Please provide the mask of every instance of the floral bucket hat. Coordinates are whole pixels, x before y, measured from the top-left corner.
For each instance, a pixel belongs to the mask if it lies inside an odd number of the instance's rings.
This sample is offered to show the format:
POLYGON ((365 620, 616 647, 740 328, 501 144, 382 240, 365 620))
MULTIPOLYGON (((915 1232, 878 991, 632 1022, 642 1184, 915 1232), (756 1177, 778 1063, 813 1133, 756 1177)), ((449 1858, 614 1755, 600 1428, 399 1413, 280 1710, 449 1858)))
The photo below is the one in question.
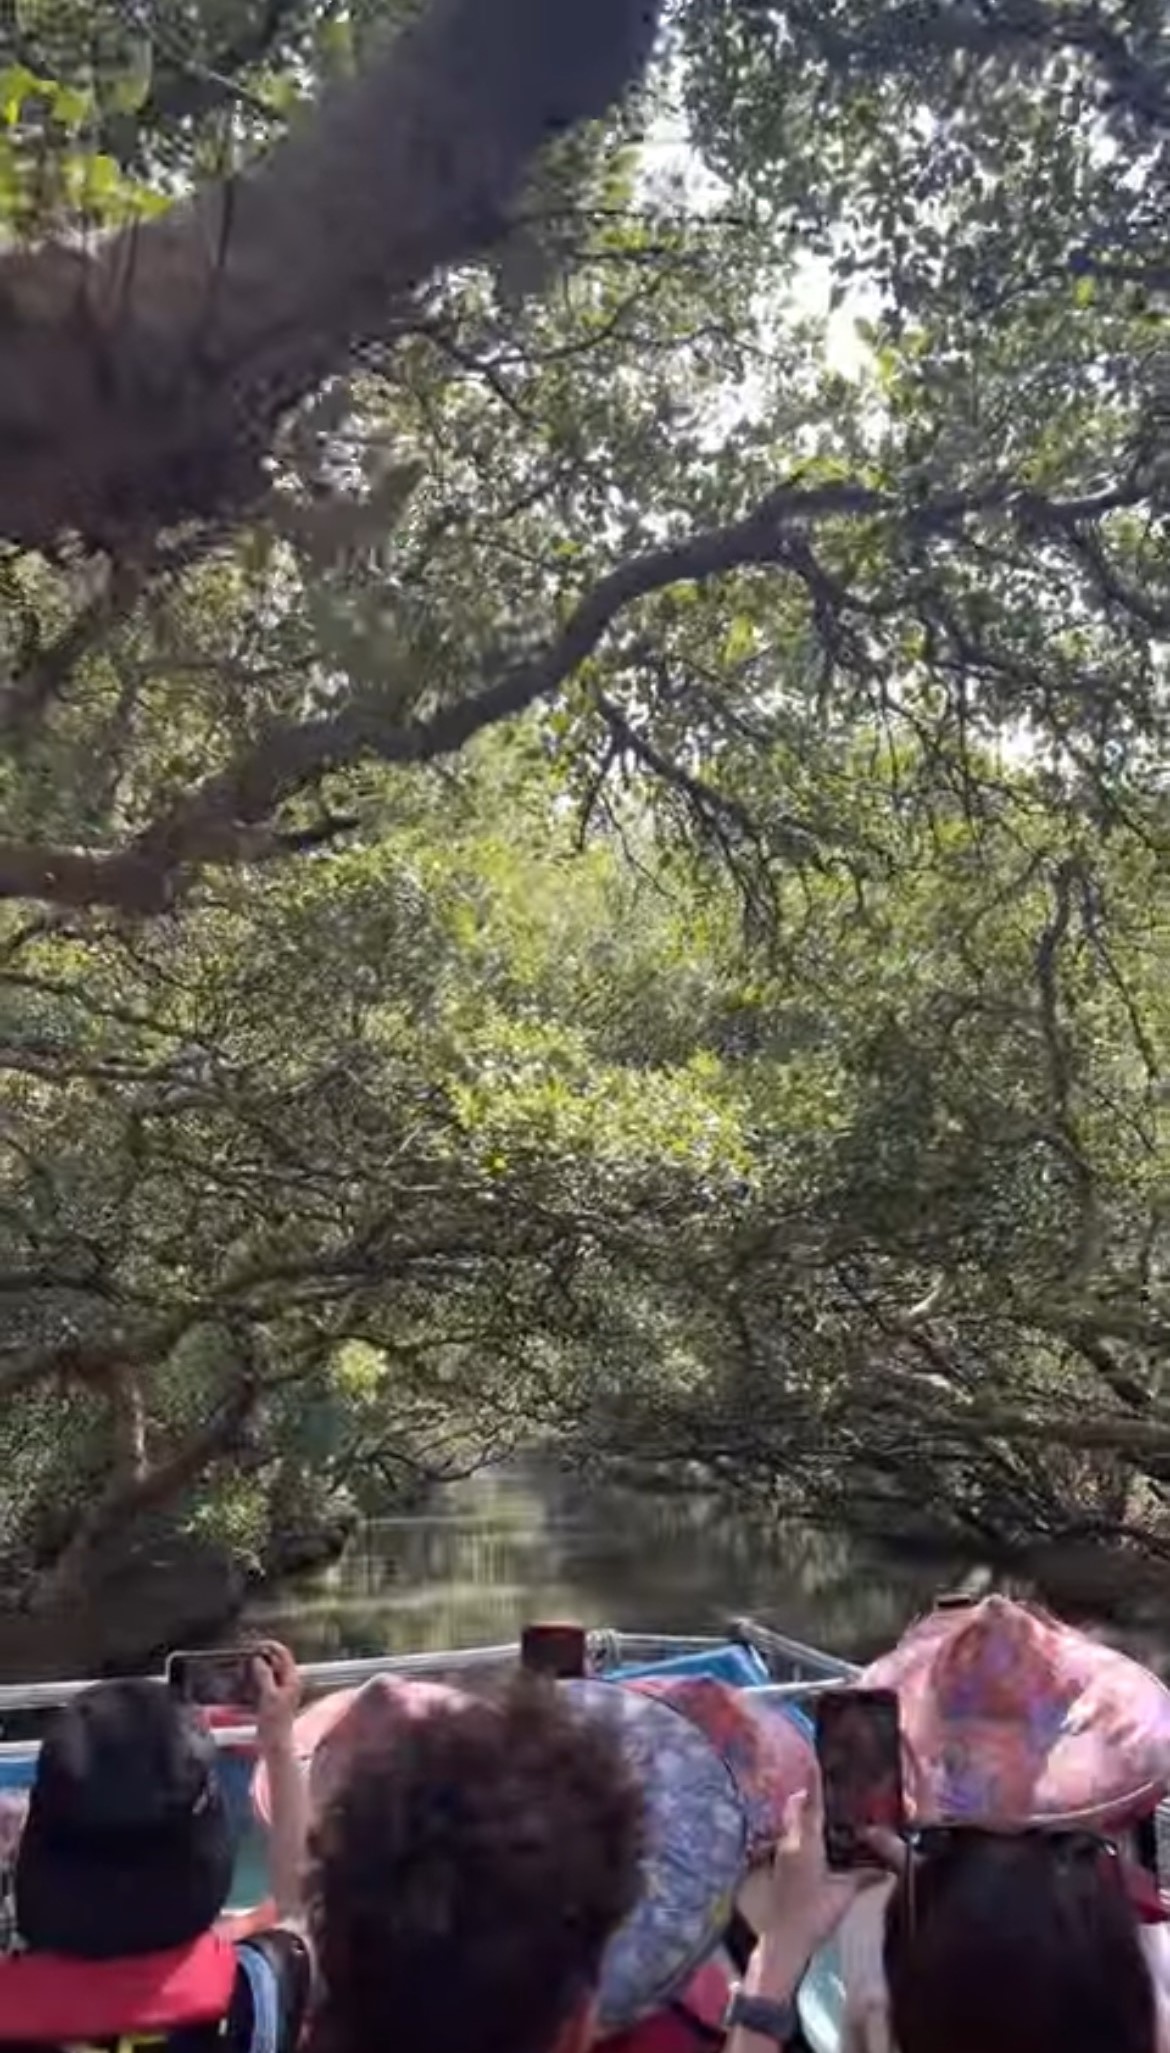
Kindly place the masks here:
POLYGON ((610 1941, 603 1960, 598 2002, 599 2029, 604 2035, 618 2031, 659 2009, 715 1950, 730 1920, 734 1897, 748 1867, 748 1825, 743 1801, 723 1756, 684 1714, 644 1691, 612 1681, 574 1680, 560 1685, 581 1713, 611 1725, 645 1797, 645 1836, 641 1891, 632 1912, 610 1941))
POLYGON ((1110 1829, 1151 1811, 1170 1787, 1170 1692, 1136 1661, 1031 1607, 995 1595, 967 1608, 938 1610, 912 1626, 892 1652, 864 1671, 863 1686, 895 1689, 899 1699, 909 1812, 918 1824, 955 1823, 987 1826, 1110 1829))
POLYGON ((646 1677, 625 1685, 672 1707, 693 1723, 722 1757, 739 1793, 747 1821, 749 1861, 755 1863, 773 1850, 783 1833, 785 1806, 794 1794, 808 1787, 815 1771, 815 1753, 806 1720, 787 1706, 760 1693, 734 1688, 715 1679, 687 1677, 646 1677))

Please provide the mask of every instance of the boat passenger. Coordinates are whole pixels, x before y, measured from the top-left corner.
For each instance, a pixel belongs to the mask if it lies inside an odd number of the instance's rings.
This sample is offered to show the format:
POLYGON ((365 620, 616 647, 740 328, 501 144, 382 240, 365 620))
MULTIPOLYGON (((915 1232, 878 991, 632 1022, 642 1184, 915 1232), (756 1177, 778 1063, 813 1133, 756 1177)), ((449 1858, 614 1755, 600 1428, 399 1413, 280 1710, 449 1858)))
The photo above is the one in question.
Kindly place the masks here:
POLYGON ((368 2053, 375 2047, 424 2045, 429 2053, 583 2053, 593 2038, 602 1953, 638 1898, 643 1802, 614 1733, 553 1692, 522 1687, 497 1704, 458 1699, 398 1721, 393 1744, 359 1750, 330 1792, 312 1828, 307 1883, 308 1925, 320 1982, 309 2029, 311 2053, 368 2053))
POLYGON ((707 2053, 723 2046, 729 1997, 755 1946, 758 1922, 770 1899, 770 1861, 784 1829, 786 1808, 793 1794, 807 1787, 816 1767, 811 1725, 795 1706, 761 1698, 718 1677, 675 1672, 643 1675, 626 1685, 670 1707, 697 1728, 719 1755, 737 1790, 746 1821, 748 1874, 737 1892, 735 1911, 717 1951, 679 1987, 665 1992, 660 2008, 607 2041, 605 2053, 707 2053))
POLYGON ((14 1900, 15 1868, 20 1838, 27 1814, 28 1802, 27 1793, 21 1790, 0 1789, 0 1955, 10 1950, 17 1942, 14 1900))
POLYGON ((1158 2035, 1155 1989, 1117 1855, 1103 1839, 1089 1833, 983 1833, 967 1829, 926 1840, 891 1895, 885 1922, 884 1958, 891 2031, 899 2053, 1068 2053, 1155 2053, 1158 2035))
POLYGON ((599 2053, 714 2053, 724 2046, 726 2010, 735 1975, 723 1948, 691 1976, 682 1988, 648 2016, 622 2031, 607 2036, 599 2053))
POLYGON ((797 2007, 798 1991, 814 1957, 833 1936, 863 1888, 883 1885, 881 1869, 842 1874, 829 1871, 825 1858, 823 1814, 819 1776, 814 1768, 807 1789, 794 1795, 788 1804, 785 1830, 767 1875, 756 1878, 750 1901, 750 1919, 759 1936, 742 1980, 733 1989, 727 2013, 726 2053, 777 2053, 777 2048, 803 2044, 797 2007))
POLYGON ((811 1962, 843 1921, 853 1935, 843 1963, 852 1998, 843 2033, 844 2053, 1065 2053, 1166 2053, 1155 1986, 1120 1862, 1107 1843, 1090 1833, 985 1833, 965 1827, 927 1837, 914 1853, 887 1835, 874 1834, 875 1854, 897 1865, 897 1879, 831 1873, 825 1865, 819 1800, 813 1792, 795 1817, 792 1835, 776 1856, 760 1942, 734 1999, 727 2053, 769 2053, 801 2042, 796 1998, 811 1962), (881 1963, 882 1996, 870 2004, 858 2003, 859 1930, 876 1936, 881 1963))
MULTIPOLYGON (((292 1929, 276 1928, 237 1947, 218 1925, 232 1886, 234 1835, 216 1775, 216 1745, 196 1712, 159 1681, 126 1680, 95 1684, 56 1714, 45 1736, 15 1862, 13 1898, 19 1946, 0 1960, 0 2043, 5 2049, 43 2047, 131 2048, 138 2042, 189 2053, 293 2053, 306 2013, 310 1978, 307 1945, 292 1929)), ((300 1841, 301 1776, 291 1744, 300 1680, 288 1650, 270 1644, 257 1658, 257 1733, 272 1787, 277 1854, 300 1841)), ((288 1878, 277 1873, 274 1893, 288 1897, 288 1878)))
MULTIPOLYGON (((642 1800, 647 1837, 638 1903, 605 1951, 597 1994, 597 2032, 609 2053, 704 2053, 723 2044, 722 2020, 733 1970, 719 1943, 730 1895, 760 1834, 773 1844, 780 1822, 773 1786, 790 1790, 813 1755, 784 1722, 736 1715, 735 1694, 716 1684, 714 1702, 664 1705, 657 1688, 620 1689, 596 1680, 574 1679, 559 1686, 577 1714, 613 1732, 642 1800)), ((317 1700, 296 1720, 295 1749, 304 1763, 311 1812, 322 1815, 362 1759, 395 1753, 405 1724, 468 1706, 464 1694, 439 1684, 383 1674, 359 1687, 317 1700)), ((253 1802, 261 1823, 267 1825, 272 1805, 263 1765, 254 1780, 253 1802)))
MULTIPOLYGON (((958 2053, 987 2046, 1038 2053, 1170 2053, 1165 1964, 1170 1929, 1156 1877, 1142 1861, 1144 1829, 1170 1782, 1170 1695, 1156 1678, 1120 1652, 1028 1606, 995 1596, 961 1610, 939 1610, 910 1629, 895 1649, 865 1672, 864 1684, 897 1690, 911 1836, 909 1846, 887 1841, 886 1854, 897 1880, 855 1902, 840 1928, 837 1965, 845 1995, 844 2044, 851 2052, 958 2053)), ((822 1960, 813 1971, 822 1995, 837 1978, 822 1960)))

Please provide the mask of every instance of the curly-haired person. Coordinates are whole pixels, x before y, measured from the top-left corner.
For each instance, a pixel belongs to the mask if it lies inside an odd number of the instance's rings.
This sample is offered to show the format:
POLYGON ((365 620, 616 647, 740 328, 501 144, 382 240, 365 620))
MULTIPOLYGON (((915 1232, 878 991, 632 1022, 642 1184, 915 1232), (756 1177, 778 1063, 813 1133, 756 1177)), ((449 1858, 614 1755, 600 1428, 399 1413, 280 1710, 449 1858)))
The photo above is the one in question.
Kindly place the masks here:
POLYGON ((395 2046, 424 2053, 584 2053, 593 2036, 595 1996, 604 1948, 637 1899, 641 1842, 641 1799, 611 1732, 582 1720, 554 1691, 527 1684, 500 1703, 454 1702, 421 1719, 403 1719, 391 1744, 359 1755, 319 1819, 310 1845, 308 1921, 322 1982, 312 2027, 311 2053, 374 2053, 395 2046))

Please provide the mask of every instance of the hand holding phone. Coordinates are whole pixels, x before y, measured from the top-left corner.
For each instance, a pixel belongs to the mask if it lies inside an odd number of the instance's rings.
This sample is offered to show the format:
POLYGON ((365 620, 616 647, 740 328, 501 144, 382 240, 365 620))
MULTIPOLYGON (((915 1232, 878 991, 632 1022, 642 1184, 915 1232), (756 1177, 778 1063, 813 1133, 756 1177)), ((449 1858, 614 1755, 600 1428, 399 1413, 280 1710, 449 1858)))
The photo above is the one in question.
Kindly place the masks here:
POLYGON ((741 1889, 739 1901, 748 1912, 748 1922, 763 1943, 777 1940, 783 1956, 791 1961, 806 1962, 829 1940, 865 1883, 862 1871, 836 1872, 829 1867, 826 1856, 823 1808, 823 1786, 818 1776, 807 1790, 794 1793, 785 1805, 783 1832, 769 1869, 759 1869, 749 1878, 752 1888, 749 1910, 741 1889))
POLYGON ((817 1697, 815 1710, 816 1748, 822 1779, 825 1855, 829 1867, 837 1872, 882 1865, 864 1836, 869 1829, 902 1835, 906 1827, 897 1693, 886 1690, 832 1689, 817 1697))
POLYGON ((207 1709, 233 1707, 255 1712, 259 1704, 260 1693, 255 1663, 265 1657, 263 1648, 254 1646, 229 1649, 187 1650, 171 1653, 166 1665, 166 1682, 185 1702, 207 1709))

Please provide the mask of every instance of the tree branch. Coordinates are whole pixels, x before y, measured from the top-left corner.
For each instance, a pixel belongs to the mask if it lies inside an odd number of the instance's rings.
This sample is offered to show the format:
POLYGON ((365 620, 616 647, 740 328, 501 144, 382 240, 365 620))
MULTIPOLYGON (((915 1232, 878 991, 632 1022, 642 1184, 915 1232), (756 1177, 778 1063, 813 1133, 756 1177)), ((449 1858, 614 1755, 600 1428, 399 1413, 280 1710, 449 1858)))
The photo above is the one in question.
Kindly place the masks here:
POLYGON ((356 345, 383 334, 399 301, 436 270, 481 252, 507 228, 506 213, 535 154, 552 135, 605 111, 637 73, 653 42, 655 0, 434 0, 365 76, 326 95, 314 120, 292 132, 260 165, 88 253, 56 246, 0 260, 0 503, 4 533, 26 544, 43 545, 71 528, 96 545, 152 534, 163 524, 246 503, 261 489, 261 459, 283 414, 331 372, 345 367, 356 345))
POLYGON ((62 694, 77 664, 101 647, 134 606, 145 580, 142 566, 113 563, 100 588, 53 641, 43 645, 34 631, 31 643, 10 681, 0 691, 0 737, 17 738, 43 716, 52 702, 62 694))
MULTIPOLYGON (((269 0, 254 22, 250 20, 213 53, 206 64, 194 62, 168 41, 156 66, 149 95, 138 117, 143 128, 199 117, 235 96, 234 74, 271 59, 283 36, 293 31, 301 0, 269 0)), ((156 44, 159 39, 158 23, 152 21, 150 27, 156 44)))
POLYGON ((109 1386, 117 1375, 149 1366, 164 1357, 207 1310, 204 1306, 190 1306, 141 1325, 135 1331, 86 1341, 76 1336, 47 1345, 17 1348, 0 1352, 0 1397, 8 1405, 14 1396, 53 1377, 81 1385, 109 1386))
POLYGON ((600 579, 582 598, 546 649, 469 695, 417 720, 402 717, 414 694, 414 679, 393 675, 376 690, 356 696, 335 713, 302 723, 273 723, 232 762, 194 787, 122 850, 106 852, 0 843, 0 897, 33 898, 64 906, 108 906, 141 915, 166 911, 194 872, 206 864, 262 860, 281 851, 280 838, 268 823, 279 804, 325 775, 370 758, 389 763, 422 763, 455 753, 479 732, 518 715, 556 691, 595 650, 614 621, 631 604, 680 582, 702 581, 742 568, 783 564, 803 576, 802 559, 789 563, 793 533, 820 519, 881 517, 899 520, 908 541, 919 543, 954 531, 979 514, 997 512, 1018 520, 1032 534, 1044 521, 1061 530, 1072 518, 1090 520, 1141 497, 1140 487, 1127 485, 1075 501, 1046 503, 995 477, 980 486, 906 508, 890 493, 848 481, 809 486, 786 481, 744 518, 631 558, 600 579))
POLYGON ((1053 911, 1041 934, 1034 955, 1040 1030, 1045 1052, 1055 1132, 1048 1138, 1055 1140, 1075 1187, 1079 1219, 1076 1248, 1070 1276, 1079 1285, 1087 1282, 1100 1260, 1102 1227, 1095 1175, 1084 1150, 1073 1109, 1072 1053, 1061 1016, 1059 979, 1060 959, 1069 936, 1073 887, 1079 880, 1079 866, 1075 857, 1061 859, 1052 877, 1053 911))
POLYGON ((235 1451, 262 1395, 262 1386, 249 1377, 244 1379, 232 1390, 209 1421, 153 1464, 143 1463, 138 1472, 129 1476, 119 1464, 107 1487, 77 1522, 63 1551, 34 1587, 33 1608, 51 1608, 63 1602, 83 1585, 91 1559, 106 1541, 152 1511, 171 1502, 204 1475, 209 1466, 235 1451))
POLYGON ((633 601, 684 580, 705 578, 775 557, 779 529, 785 522, 841 513, 883 511, 889 502, 868 487, 836 484, 811 489, 783 487, 744 520, 630 559, 592 587, 542 654, 507 671, 490 685, 420 721, 401 720, 401 707, 409 695, 408 681, 398 678, 317 721, 270 726, 250 749, 180 799, 126 850, 109 854, 0 843, 0 897, 28 897, 71 906, 106 905, 137 913, 161 912, 170 905, 187 872, 205 863, 247 860, 270 852, 265 824, 280 801, 329 772, 371 756, 386 762, 423 762, 456 752, 479 731, 517 715, 558 688, 594 650, 615 618, 633 601))

